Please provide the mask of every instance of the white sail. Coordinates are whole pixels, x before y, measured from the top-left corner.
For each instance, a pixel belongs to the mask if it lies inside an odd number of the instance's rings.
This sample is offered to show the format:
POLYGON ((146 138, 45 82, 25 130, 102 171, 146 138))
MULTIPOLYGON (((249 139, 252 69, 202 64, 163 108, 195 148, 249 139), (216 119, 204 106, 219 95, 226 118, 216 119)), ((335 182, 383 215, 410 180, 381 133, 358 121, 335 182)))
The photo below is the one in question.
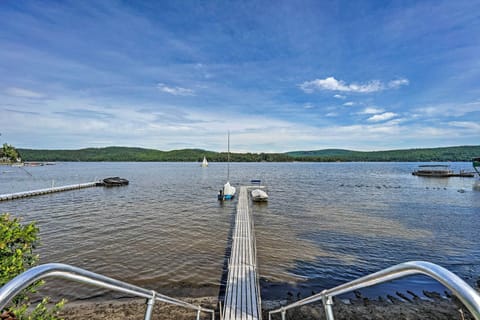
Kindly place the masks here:
POLYGON ((205 156, 204 155, 203 161, 201 165, 203 167, 207 167, 208 166, 208 162, 205 156))

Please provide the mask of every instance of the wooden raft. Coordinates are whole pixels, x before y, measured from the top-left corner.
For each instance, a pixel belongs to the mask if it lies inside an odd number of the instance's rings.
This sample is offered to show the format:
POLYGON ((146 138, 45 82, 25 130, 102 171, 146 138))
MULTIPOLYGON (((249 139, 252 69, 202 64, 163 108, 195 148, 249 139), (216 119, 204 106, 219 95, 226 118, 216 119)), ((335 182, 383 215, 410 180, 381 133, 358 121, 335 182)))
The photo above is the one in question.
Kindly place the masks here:
POLYGON ((247 187, 241 187, 240 189, 237 207, 237 212, 233 234, 232 249, 228 267, 228 277, 224 305, 224 311, 223 315, 225 320, 246 320, 261 319, 261 307, 256 262, 256 251, 253 224, 249 210, 247 187))

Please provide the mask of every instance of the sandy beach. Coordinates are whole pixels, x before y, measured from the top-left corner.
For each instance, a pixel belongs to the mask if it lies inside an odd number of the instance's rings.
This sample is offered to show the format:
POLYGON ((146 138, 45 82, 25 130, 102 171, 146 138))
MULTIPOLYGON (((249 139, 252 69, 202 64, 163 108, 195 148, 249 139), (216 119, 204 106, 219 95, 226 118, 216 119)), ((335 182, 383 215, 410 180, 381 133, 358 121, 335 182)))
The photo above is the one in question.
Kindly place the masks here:
MULTIPOLYGON (((403 297, 408 300, 392 296, 371 300, 360 296, 352 300, 334 300, 334 314, 336 320, 366 319, 370 320, 377 319, 403 319, 407 320, 422 319, 432 319, 441 320, 454 319, 465 320, 473 318, 466 309, 457 299, 443 297, 437 293, 427 293, 428 298, 410 297, 403 297)), ((61 314, 66 319, 97 319, 114 320, 143 319, 145 308, 145 301, 137 299, 125 299, 121 300, 96 302, 73 302, 66 305, 61 314)), ((195 319, 196 311, 174 306, 156 303, 152 319, 163 319, 172 320, 195 319)), ((321 303, 307 306, 297 308, 287 312, 287 319, 295 320, 300 319, 326 319, 321 303)), ((217 297, 204 297, 200 298, 179 298, 194 304, 213 309, 217 307, 217 297)), ((263 301, 263 319, 268 319, 268 311, 292 301, 284 301, 263 301)), ((211 315, 203 312, 200 319, 211 319, 211 315)), ((272 320, 280 319, 280 314, 272 315, 272 320)), ((220 319, 217 311, 215 318, 220 319)))

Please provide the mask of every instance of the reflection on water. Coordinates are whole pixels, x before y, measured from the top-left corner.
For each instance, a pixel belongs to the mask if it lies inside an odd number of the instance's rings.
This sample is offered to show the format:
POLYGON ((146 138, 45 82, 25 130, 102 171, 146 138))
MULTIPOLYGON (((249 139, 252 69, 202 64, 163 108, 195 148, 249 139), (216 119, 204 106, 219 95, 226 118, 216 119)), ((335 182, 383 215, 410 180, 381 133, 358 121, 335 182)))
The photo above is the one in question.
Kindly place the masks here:
MULTIPOLYGON (((410 175, 416 163, 232 163, 229 180, 235 185, 246 184, 253 178, 262 179, 268 186, 269 204, 252 206, 256 230, 259 268, 264 298, 276 294, 271 288, 288 285, 317 290, 344 282, 391 265, 410 260, 427 260, 449 268, 473 284, 480 276, 480 249, 477 243, 480 228, 480 192, 472 191, 473 178, 430 179, 410 175)), ((59 262, 68 263, 113 277, 167 292, 190 294, 216 294, 220 285, 231 220, 236 202, 219 203, 216 199, 218 188, 226 181, 226 163, 211 163, 208 168, 202 168, 196 163, 61 163, 54 166, 28 168, 28 173, 21 168, 8 168, 8 172, 0 172, 0 194, 49 187, 53 180, 56 186, 90 181, 109 176, 121 176, 130 180, 130 186, 118 188, 92 188, 0 203, 0 212, 10 212, 29 221, 36 220, 41 230, 41 246, 39 250, 42 262, 59 262)), ((97 295, 104 292, 83 288, 79 297, 70 286, 63 292, 70 299, 97 295)), ((452 168, 456 171, 467 168, 469 164, 453 163, 452 168)), ((49 288, 56 293, 55 282, 49 288)))

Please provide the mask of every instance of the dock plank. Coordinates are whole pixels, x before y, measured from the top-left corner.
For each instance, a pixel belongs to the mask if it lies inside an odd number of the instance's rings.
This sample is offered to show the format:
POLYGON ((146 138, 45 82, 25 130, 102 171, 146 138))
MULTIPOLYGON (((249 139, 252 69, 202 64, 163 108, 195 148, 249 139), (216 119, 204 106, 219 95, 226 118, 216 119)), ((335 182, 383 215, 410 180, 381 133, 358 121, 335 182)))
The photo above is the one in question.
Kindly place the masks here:
POLYGON ((224 304, 224 320, 254 320, 261 319, 261 315, 259 310, 260 302, 257 270, 253 224, 251 218, 248 199, 247 187, 240 187, 233 236, 231 255, 229 260, 227 285, 224 304))

